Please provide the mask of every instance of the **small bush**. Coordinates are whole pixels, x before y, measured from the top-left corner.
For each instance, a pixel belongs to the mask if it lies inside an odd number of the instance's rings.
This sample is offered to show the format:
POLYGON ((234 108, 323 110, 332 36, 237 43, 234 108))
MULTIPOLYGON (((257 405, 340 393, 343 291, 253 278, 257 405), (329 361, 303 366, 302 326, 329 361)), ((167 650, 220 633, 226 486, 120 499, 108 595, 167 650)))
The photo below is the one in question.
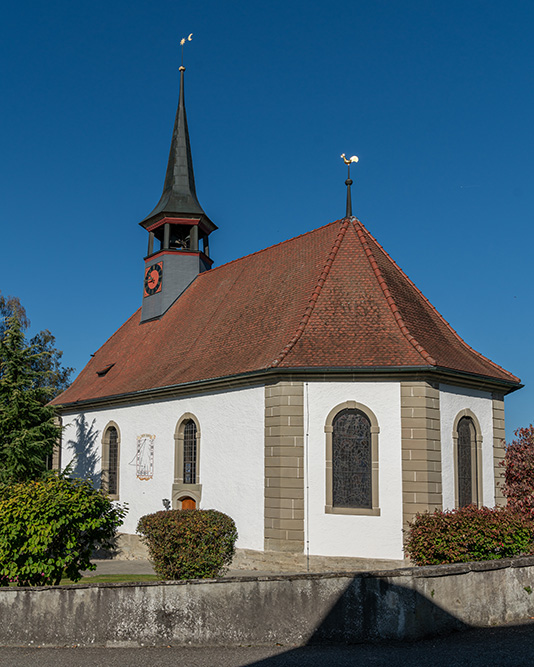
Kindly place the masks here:
POLYGON ((11 581, 23 586, 58 584, 64 575, 74 581, 80 580, 82 570, 96 568, 90 562, 91 553, 96 547, 111 548, 117 526, 121 525, 126 510, 112 504, 105 494, 94 489, 88 481, 71 480, 54 475, 43 480, 0 486, 0 585, 6 585, 11 581))
POLYGON ((504 468, 503 474, 505 482, 503 488, 504 495, 507 497, 508 507, 523 512, 534 515, 534 425, 524 428, 520 428, 515 431, 516 439, 511 442, 506 449, 505 458, 501 464, 504 468))
POLYGON ((172 510, 159 512, 141 517, 136 531, 143 536, 148 548, 156 573, 165 579, 213 578, 219 575, 231 562, 234 554, 237 531, 234 521, 226 515, 215 510, 172 510))
POLYGON ((409 532, 405 551, 417 565, 429 565, 505 558, 532 552, 533 531, 534 525, 530 518, 506 508, 478 508, 474 505, 453 510, 419 514, 409 525, 409 532))

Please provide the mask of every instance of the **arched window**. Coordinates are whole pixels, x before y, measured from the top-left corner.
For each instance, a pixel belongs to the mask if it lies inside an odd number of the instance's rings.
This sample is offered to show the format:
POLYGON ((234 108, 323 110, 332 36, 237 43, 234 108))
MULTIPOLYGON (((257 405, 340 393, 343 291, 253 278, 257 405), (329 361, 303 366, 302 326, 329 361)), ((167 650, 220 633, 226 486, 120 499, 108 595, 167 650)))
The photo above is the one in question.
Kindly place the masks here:
POLYGON ((336 415, 333 422, 332 476, 333 480, 332 490, 334 507, 372 508, 372 470, 370 421, 361 410, 345 409, 336 415))
POLYGON ((119 495, 119 470, 120 448, 120 435, 118 427, 113 421, 105 427, 102 443, 102 467, 101 486, 112 499, 118 499, 119 495))
POLYGON ((199 472, 200 426, 196 417, 190 413, 186 413, 180 419, 175 430, 175 470, 173 487, 172 491, 173 507, 180 509, 193 509, 199 506, 201 498, 201 488, 199 472))
POLYGON ((183 480, 184 484, 195 484, 197 480, 196 472, 197 462, 197 428, 195 422, 191 419, 184 421, 183 465, 183 480))
POLYGON ((333 409, 328 417, 325 427, 326 437, 326 513, 362 514, 375 515, 380 514, 378 499, 378 439, 379 427, 375 416, 368 408, 354 401, 349 401, 333 409))
POLYGON ((456 507, 463 507, 471 504, 482 505, 482 472, 481 451, 482 438, 478 421, 473 413, 469 410, 463 410, 457 417, 454 424, 453 437, 455 467, 456 507))

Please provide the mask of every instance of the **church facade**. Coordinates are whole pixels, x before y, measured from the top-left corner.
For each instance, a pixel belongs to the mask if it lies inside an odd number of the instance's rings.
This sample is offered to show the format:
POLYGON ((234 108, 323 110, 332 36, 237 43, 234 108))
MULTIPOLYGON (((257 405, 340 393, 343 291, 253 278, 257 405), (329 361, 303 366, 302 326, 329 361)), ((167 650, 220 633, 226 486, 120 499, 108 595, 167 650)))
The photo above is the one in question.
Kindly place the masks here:
POLYGON ((504 452, 504 396, 520 387, 519 379, 469 347, 446 322, 358 219, 351 215, 251 255, 212 269, 208 238, 217 228, 202 209, 196 195, 184 99, 184 72, 181 67, 180 96, 162 197, 151 214, 140 223, 148 232, 142 307, 100 348, 70 387, 54 401, 63 421, 62 463, 73 465, 78 474, 90 475, 115 499, 129 504, 123 531, 133 536, 139 517, 171 505, 176 508, 214 508, 229 514, 237 523, 239 547, 260 553, 403 560, 403 527, 417 512, 472 504, 492 506, 505 501, 499 491, 500 467, 504 452))

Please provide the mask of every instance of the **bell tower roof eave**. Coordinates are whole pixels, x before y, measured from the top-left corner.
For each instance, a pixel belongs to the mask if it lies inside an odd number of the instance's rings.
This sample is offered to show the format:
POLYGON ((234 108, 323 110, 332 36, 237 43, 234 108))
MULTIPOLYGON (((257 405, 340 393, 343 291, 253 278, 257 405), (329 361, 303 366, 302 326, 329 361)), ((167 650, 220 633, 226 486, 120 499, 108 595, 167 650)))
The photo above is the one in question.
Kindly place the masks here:
POLYGON ((138 224, 148 231, 156 222, 165 218, 169 218, 174 219, 200 221, 202 227, 210 234, 218 228, 204 212, 186 211, 180 210, 180 211, 168 209, 170 210, 162 210, 153 212, 138 224))

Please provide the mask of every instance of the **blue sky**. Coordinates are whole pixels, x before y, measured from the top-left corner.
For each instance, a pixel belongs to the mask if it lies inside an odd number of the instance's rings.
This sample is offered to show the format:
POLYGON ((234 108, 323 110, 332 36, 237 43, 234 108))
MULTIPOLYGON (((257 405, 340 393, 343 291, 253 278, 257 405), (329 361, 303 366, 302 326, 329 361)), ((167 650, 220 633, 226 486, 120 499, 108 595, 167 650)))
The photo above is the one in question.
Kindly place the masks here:
POLYGON ((361 157, 353 172, 353 211, 469 345, 521 377, 526 387, 507 398, 507 435, 533 421, 534 375, 531 249, 533 238, 534 3, 525 1, 433 0, 269 1, 183 1, 21 1, 5 7, 0 28, 1 85, 0 166, 2 294, 19 296, 36 330, 50 328, 67 364, 80 370, 94 352, 141 303, 146 232, 137 225, 158 201, 163 183, 178 93, 179 39, 193 32, 193 43, 186 45, 186 99, 198 195, 203 208, 219 227, 209 247, 217 265, 333 221, 344 215, 346 171, 338 155, 343 152, 361 157))

